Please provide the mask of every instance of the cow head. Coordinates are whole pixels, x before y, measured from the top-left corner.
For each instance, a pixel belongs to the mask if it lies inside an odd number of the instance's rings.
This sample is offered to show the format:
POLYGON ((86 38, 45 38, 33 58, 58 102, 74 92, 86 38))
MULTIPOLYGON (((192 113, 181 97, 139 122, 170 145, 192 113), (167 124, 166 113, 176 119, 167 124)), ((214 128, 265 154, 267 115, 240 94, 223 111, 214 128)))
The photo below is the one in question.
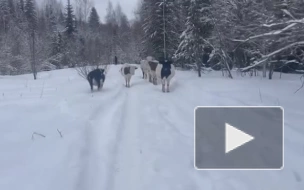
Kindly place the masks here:
POLYGON ((99 69, 102 74, 103 74, 105 70, 103 69, 99 69))

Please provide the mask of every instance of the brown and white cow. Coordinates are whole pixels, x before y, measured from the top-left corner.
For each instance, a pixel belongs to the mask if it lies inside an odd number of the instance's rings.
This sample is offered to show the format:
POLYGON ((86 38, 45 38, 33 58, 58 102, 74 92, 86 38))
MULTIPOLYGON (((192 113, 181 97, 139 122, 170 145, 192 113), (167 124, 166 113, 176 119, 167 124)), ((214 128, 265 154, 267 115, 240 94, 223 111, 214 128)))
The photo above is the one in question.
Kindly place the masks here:
POLYGON ((156 69, 159 63, 157 60, 151 60, 153 61, 148 61, 149 67, 149 82, 154 83, 152 84, 157 85, 157 80, 156 69))
POLYGON ((130 65, 126 63, 124 64, 123 64, 120 70, 120 71, 122 75, 125 79, 126 85, 126 87, 130 87, 130 81, 132 77, 135 73, 135 70, 139 68, 138 67, 133 65, 130 65))

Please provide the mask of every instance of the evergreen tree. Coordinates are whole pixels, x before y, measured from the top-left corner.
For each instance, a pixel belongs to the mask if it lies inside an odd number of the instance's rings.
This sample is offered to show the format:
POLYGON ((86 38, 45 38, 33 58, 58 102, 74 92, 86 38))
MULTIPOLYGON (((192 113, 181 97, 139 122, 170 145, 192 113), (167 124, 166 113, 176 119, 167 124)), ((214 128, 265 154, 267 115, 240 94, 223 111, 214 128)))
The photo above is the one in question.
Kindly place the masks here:
POLYGON ((117 22, 115 12, 113 8, 113 6, 111 2, 109 0, 107 10, 106 16, 105 20, 106 18, 106 24, 110 24, 114 25, 118 23, 117 22))
POLYGON ((109 40, 107 43, 109 44, 109 50, 110 54, 109 58, 110 60, 114 60, 114 57, 117 56, 118 46, 118 30, 119 28, 118 23, 116 18, 116 14, 113 8, 113 6, 111 2, 109 1, 107 9, 106 19, 107 33, 109 40))
POLYGON ((173 56, 179 42, 178 26, 180 21, 177 18, 178 13, 179 9, 179 2, 172 0, 144 0, 142 4, 141 17, 144 18, 143 23, 143 27, 145 34, 143 43, 144 47, 143 53, 147 56, 147 55, 151 55, 157 58, 163 56, 165 51, 167 56, 173 56))
POLYGON ((8 2, 9 10, 11 15, 14 16, 15 16, 15 9, 14 0, 7 0, 8 2))
POLYGON ((51 56, 52 56, 63 53, 63 40, 62 36, 60 32, 57 32, 55 36, 53 37, 52 42, 52 51, 51 56))
POLYGON ((50 5, 49 8, 48 22, 48 26, 50 30, 51 28, 51 32, 54 32, 58 31, 57 26, 56 18, 53 6, 50 5))
POLYGON ((36 30, 37 26, 37 15, 35 6, 34 1, 35 0, 26 0, 24 10, 25 8, 25 16, 26 16, 29 28, 29 30, 34 31, 36 30))
POLYGON ((23 13, 24 11, 24 0, 19 0, 19 8, 23 13))
POLYGON ((36 51, 35 46, 36 48, 36 39, 35 35, 37 27, 37 15, 35 5, 33 0, 26 0, 24 10, 25 8, 25 15, 27 20, 28 30, 28 31, 30 35, 30 43, 31 61, 31 69, 33 73, 34 78, 36 81, 37 76, 36 57, 35 58, 36 51))
POLYGON ((1 20, 0 27, 1 25, 0 30, 4 29, 2 30, 6 33, 8 29, 8 25, 10 17, 10 12, 9 5, 7 0, 0 0, 0 12, 1 20))
POLYGON ((97 33, 99 28, 100 22, 99 16, 95 8, 96 7, 92 7, 89 17, 89 25, 91 32, 96 33, 97 33))
POLYGON ((182 40, 176 53, 178 58, 182 58, 188 60, 192 63, 196 63, 198 70, 198 76, 201 77, 201 70, 202 56, 204 49, 208 46, 207 41, 211 36, 213 28, 210 12, 211 6, 211 0, 191 0, 188 8, 188 12, 186 22, 186 30, 182 33, 181 38, 182 40))
POLYGON ((70 0, 68 0, 68 3, 66 7, 65 24, 66 25, 65 32, 67 37, 72 37, 76 31, 75 22, 75 18, 73 8, 70 2, 70 0))

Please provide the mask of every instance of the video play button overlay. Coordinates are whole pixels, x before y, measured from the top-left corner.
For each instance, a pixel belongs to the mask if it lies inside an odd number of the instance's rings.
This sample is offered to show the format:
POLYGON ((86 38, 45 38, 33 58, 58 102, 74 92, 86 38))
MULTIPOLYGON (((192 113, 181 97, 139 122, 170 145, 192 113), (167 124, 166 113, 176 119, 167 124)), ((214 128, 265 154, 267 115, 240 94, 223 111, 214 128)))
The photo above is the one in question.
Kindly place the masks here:
POLYGON ((195 110, 195 153, 195 168, 199 170, 278 170, 283 168, 283 156, 284 152, 283 143, 283 118, 284 112, 282 108, 277 106, 272 107, 197 107, 195 110))
POLYGON ((232 126, 227 123, 225 125, 225 131, 226 129, 225 136, 225 153, 228 153, 233 150, 247 143, 248 142, 252 141, 254 138, 254 137, 232 126))

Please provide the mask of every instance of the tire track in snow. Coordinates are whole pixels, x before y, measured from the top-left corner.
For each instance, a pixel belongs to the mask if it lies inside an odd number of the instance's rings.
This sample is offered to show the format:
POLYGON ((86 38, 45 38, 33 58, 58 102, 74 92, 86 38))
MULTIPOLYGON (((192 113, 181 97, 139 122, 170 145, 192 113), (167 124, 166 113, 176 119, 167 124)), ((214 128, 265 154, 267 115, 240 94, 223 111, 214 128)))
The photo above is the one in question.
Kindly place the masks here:
POLYGON ((114 149, 112 162, 110 166, 108 174, 109 174, 107 182, 104 189, 111 190, 116 190, 127 189, 138 190, 143 189, 140 187, 140 183, 142 175, 141 170, 143 165, 141 158, 141 152, 139 136, 139 128, 142 126, 139 126, 139 117, 136 117, 136 110, 139 110, 139 103, 136 91, 132 91, 128 89, 127 90, 124 102, 122 106, 120 123, 117 129, 116 138, 114 149))
MULTIPOLYGON (((123 88, 115 88, 118 89, 110 93, 100 94, 103 96, 104 101, 99 102, 98 106, 92 111, 84 129, 85 143, 83 150, 81 152, 81 162, 82 166, 79 174, 75 189, 78 190, 90 189, 92 190, 97 189, 101 189, 102 183, 101 177, 104 177, 101 172, 105 169, 102 165, 103 158, 103 154, 106 150, 100 142, 99 143, 100 138, 105 138, 106 135, 103 133, 108 133, 107 130, 111 130, 111 121, 107 122, 106 120, 113 117, 113 116, 121 106, 122 101, 107 101, 107 97, 110 100, 114 100, 118 99, 122 92, 123 88)), ((114 83, 116 84, 111 84, 111 86, 119 86, 118 82, 114 83)))

